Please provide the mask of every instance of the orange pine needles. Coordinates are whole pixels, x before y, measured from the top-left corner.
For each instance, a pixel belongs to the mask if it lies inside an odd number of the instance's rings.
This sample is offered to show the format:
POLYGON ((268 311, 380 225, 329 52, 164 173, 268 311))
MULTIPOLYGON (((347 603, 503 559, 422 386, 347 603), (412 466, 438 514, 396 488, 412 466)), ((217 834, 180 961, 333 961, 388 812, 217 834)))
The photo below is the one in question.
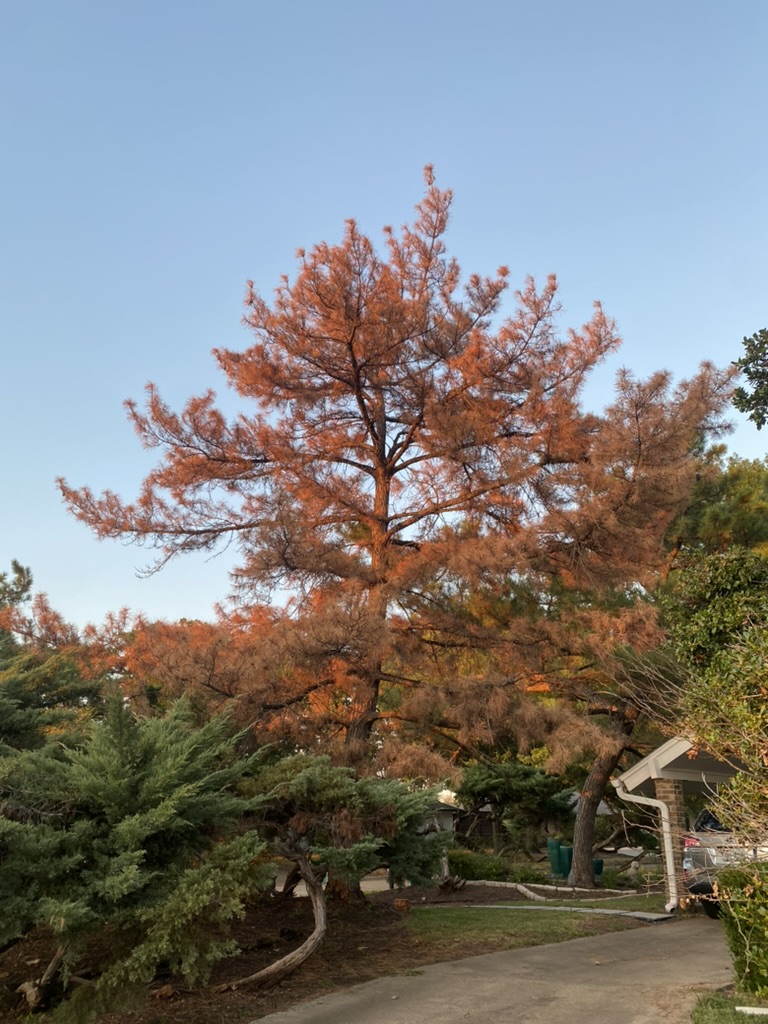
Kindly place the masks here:
MULTIPOLYGON (((705 365, 697 376, 674 387, 665 372, 643 381, 621 372, 613 404, 600 416, 581 409, 581 391, 591 371, 620 344, 615 325, 597 303, 592 318, 578 330, 559 331, 557 281, 526 281, 509 316, 501 317, 508 272, 463 278, 444 245, 452 194, 437 187, 430 167, 414 224, 386 232, 384 254, 349 220, 342 241, 301 251, 294 279, 283 278, 270 302, 248 284, 245 319, 254 339, 243 351, 214 351, 227 384, 243 398, 243 413, 229 420, 218 409, 213 391, 191 399, 180 413, 173 412, 150 384, 144 411, 130 401, 127 410, 142 443, 160 456, 135 502, 59 483, 71 511, 101 537, 118 537, 156 546, 159 566, 171 557, 232 541, 242 552, 237 584, 242 601, 259 603, 278 590, 293 603, 258 635, 265 654, 237 675, 236 692, 257 691, 273 722, 279 706, 300 728, 300 711, 352 746, 408 733, 407 722, 418 714, 438 734, 471 721, 483 737, 494 733, 490 712, 508 721, 519 692, 511 682, 519 672, 546 669, 549 658, 580 644, 566 622, 574 611, 606 637, 617 623, 588 602, 568 607, 561 594, 649 583, 663 563, 661 537, 686 495, 696 468, 692 453, 702 431, 715 428, 730 392, 730 374, 705 365), (481 704, 468 718, 463 693, 481 704)), ((624 612, 623 635, 631 633, 630 612, 624 612)))

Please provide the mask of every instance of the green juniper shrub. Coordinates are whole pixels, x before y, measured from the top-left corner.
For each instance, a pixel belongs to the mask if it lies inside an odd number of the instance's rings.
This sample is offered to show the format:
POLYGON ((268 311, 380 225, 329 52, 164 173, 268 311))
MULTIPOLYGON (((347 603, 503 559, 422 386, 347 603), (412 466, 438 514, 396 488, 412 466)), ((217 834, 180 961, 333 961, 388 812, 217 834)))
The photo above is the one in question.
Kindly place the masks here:
POLYGON ((462 805, 470 808, 469 815, 476 814, 482 808, 489 808, 495 826, 494 835, 498 853, 502 844, 508 849, 529 855, 541 848, 548 829, 555 825, 562 828, 572 819, 572 810, 569 805, 562 776, 545 773, 539 766, 523 763, 515 753, 507 752, 493 761, 468 763, 464 768, 457 795, 462 805))
POLYGON ((268 885, 272 875, 263 861, 264 843, 255 832, 243 827, 252 804, 238 793, 249 764, 227 719, 219 717, 197 726, 185 701, 175 703, 163 717, 136 718, 117 696, 109 700, 104 720, 91 722, 81 746, 60 750, 57 743, 0 757, 0 792, 4 813, 0 820, 0 853, 5 869, 0 873, 1 941, 9 941, 42 925, 52 933, 51 963, 57 966, 55 987, 29 980, 27 998, 33 1008, 54 998, 53 1020, 86 1022, 109 1008, 116 1009, 146 989, 161 964, 190 984, 205 980, 215 962, 236 951, 227 931, 252 894, 268 885), (86 969, 91 984, 67 987, 68 977, 86 969))
POLYGON ((427 882, 439 874, 442 859, 451 835, 424 830, 435 798, 433 790, 413 789, 401 781, 370 776, 358 778, 352 769, 334 764, 328 756, 301 754, 265 762, 256 772, 250 784, 253 788, 261 832, 281 849, 302 849, 327 866, 331 879, 355 887, 366 874, 380 867, 387 867, 395 884, 427 882))

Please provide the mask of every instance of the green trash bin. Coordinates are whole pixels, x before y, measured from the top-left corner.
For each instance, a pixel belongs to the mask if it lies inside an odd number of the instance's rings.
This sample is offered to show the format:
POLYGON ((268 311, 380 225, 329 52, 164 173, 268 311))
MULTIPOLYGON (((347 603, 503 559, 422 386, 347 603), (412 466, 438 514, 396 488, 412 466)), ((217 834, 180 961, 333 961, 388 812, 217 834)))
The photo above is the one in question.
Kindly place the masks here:
POLYGON ((573 848, 561 846, 559 856, 559 873, 565 878, 567 878, 571 870, 573 855, 573 848))
POLYGON ((561 841, 558 839, 550 839, 547 840, 547 847, 551 873, 558 876, 561 872, 560 865, 560 859, 561 841))
POLYGON ((597 877, 601 876, 603 872, 604 867, 604 863, 603 859, 593 859, 593 874, 597 877))

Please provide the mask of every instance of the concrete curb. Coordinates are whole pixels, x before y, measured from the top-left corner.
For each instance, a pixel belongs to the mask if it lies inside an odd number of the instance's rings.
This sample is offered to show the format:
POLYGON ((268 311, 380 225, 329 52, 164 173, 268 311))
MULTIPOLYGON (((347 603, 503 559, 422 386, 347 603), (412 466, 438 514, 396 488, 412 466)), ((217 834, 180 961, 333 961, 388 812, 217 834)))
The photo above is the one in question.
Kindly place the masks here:
MULTIPOLYGON (((427 909, 471 909, 525 911, 552 911, 572 913, 580 913, 597 915, 627 917, 648 922, 657 922, 673 920, 675 915, 664 913, 659 913, 566 905, 546 905, 522 906, 514 903, 508 904, 489 904, 430 904, 427 909)), ((419 909, 417 904, 413 909, 419 909)))

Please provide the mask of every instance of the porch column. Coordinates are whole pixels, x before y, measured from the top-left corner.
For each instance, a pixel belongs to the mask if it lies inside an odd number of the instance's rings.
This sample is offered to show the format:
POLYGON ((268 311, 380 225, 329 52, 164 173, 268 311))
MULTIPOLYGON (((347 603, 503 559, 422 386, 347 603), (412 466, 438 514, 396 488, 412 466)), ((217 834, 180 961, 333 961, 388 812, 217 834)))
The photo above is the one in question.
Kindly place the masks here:
MULTIPOLYGON (((678 882, 678 889, 680 893, 684 893, 682 870, 683 836, 687 830, 682 782, 678 780, 665 778, 655 778, 655 797, 664 802, 669 808, 672 830, 672 851, 678 882)), ((665 871, 665 888, 667 900, 671 895, 669 881, 665 871)), ((662 833, 661 842, 665 844, 665 839, 662 833)))

